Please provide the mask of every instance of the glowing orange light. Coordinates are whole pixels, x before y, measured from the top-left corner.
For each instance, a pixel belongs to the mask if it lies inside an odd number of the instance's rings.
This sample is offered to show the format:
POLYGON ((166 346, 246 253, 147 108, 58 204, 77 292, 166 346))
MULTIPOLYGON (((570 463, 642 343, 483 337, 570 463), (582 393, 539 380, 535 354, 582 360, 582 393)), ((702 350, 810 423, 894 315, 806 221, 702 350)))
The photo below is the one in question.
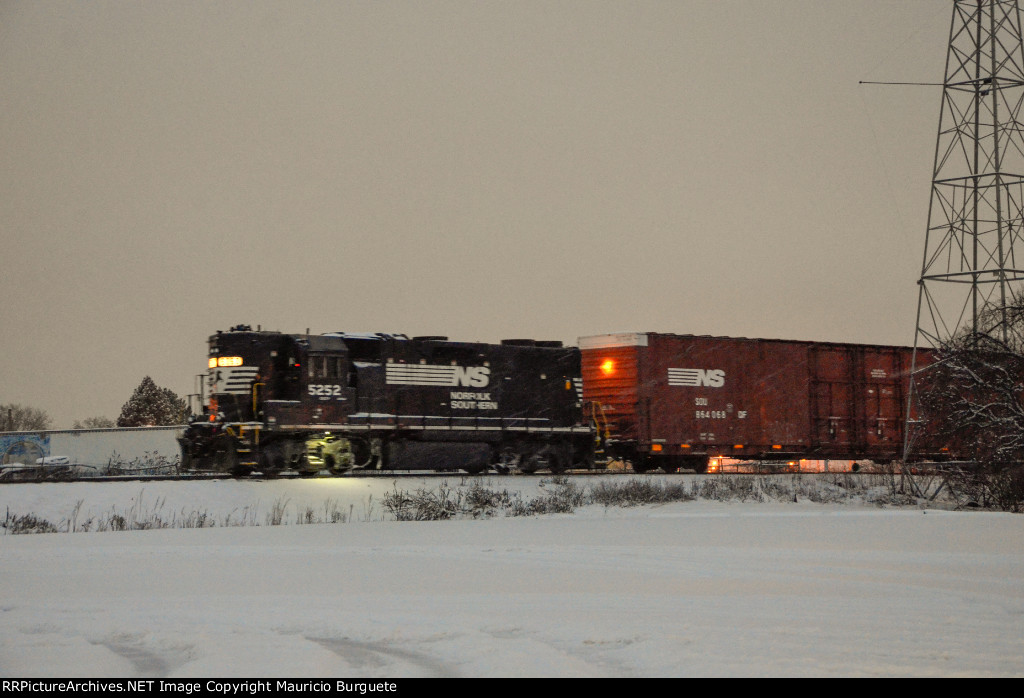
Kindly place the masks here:
POLYGON ((615 362, 611 359, 606 359, 600 366, 601 371, 605 376, 610 375, 614 373, 615 367, 615 362))
POLYGON ((742 449, 744 446, 741 444, 736 444, 735 446, 734 444, 734 449, 742 449))
POLYGON ((681 444, 680 447, 686 449, 691 448, 691 445, 689 444, 681 444))
POLYGON ((217 365, 217 361, 216 357, 211 357, 208 361, 208 367, 211 368, 215 368, 217 365))
POLYGON ((233 356, 235 357, 217 357, 217 366, 222 367, 239 366, 243 365, 242 357, 233 356))
POLYGON ((658 452, 662 451, 662 445, 660 444, 653 444, 650 449, 654 452, 658 452))
POLYGON ((779 445, 774 445, 771 447, 775 450, 781 450, 783 446, 779 445))

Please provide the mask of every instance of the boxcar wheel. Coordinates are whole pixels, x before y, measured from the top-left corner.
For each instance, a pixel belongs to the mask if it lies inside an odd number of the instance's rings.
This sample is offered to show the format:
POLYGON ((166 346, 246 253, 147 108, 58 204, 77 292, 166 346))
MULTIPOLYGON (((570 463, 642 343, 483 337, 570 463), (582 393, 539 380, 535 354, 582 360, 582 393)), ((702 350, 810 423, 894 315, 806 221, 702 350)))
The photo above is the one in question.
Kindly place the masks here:
POLYGON ((638 454, 631 459, 632 466, 634 473, 642 474, 652 470, 654 467, 647 456, 638 454))

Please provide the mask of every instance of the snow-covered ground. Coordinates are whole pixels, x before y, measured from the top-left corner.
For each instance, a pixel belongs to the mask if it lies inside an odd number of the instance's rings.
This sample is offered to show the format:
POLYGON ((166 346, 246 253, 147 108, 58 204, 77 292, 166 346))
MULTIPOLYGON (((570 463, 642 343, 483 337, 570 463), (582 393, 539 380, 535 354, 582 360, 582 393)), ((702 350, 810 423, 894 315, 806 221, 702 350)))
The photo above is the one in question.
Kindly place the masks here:
MULTIPOLYGON (((583 507, 570 514, 474 520, 389 522, 382 499, 389 490, 439 486, 439 480, 339 479, 267 482, 16 484, 0 485, 0 512, 34 515, 78 528, 117 516, 194 522, 201 511, 216 527, 70 534, 0 535, 0 673, 5 677, 292 677, 1015 676, 1024 675, 1024 516, 852 503, 697 501, 627 508, 583 507), (345 523, 297 525, 297 520, 333 520, 345 523), (265 525, 277 514, 285 525, 265 525)), ((551 488, 538 477, 486 478, 487 485, 532 496, 551 488)), ((453 489, 464 485, 457 476, 444 481, 453 489)))

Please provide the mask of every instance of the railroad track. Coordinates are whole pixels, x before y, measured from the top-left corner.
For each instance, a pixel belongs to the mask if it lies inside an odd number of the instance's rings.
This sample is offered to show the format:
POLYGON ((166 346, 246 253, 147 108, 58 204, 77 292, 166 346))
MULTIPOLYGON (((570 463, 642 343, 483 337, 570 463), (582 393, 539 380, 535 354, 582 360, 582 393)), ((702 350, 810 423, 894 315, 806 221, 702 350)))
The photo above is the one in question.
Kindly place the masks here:
MULTIPOLYGON (((674 477, 699 475, 689 470, 669 474, 658 470, 645 473, 637 473, 628 468, 581 470, 569 470, 557 474, 545 471, 530 473, 519 472, 504 474, 489 470, 478 474, 471 474, 460 470, 442 471, 408 471, 386 470, 359 471, 336 475, 305 475, 294 472, 285 472, 272 476, 265 476, 260 473, 239 477, 219 472, 153 473, 126 473, 114 475, 104 475, 76 472, 74 465, 60 469, 23 468, 0 471, 0 484, 58 482, 195 481, 232 479, 247 480, 322 479, 411 479, 465 477, 548 477, 561 476, 579 478, 599 476, 674 477)), ((837 470, 794 471, 752 463, 746 467, 699 474, 702 478, 737 475, 758 475, 762 476, 799 474, 805 476, 844 474, 858 476, 883 475, 887 473, 880 469, 863 470, 856 472, 837 470)), ((934 474, 933 470, 920 474, 934 474)))

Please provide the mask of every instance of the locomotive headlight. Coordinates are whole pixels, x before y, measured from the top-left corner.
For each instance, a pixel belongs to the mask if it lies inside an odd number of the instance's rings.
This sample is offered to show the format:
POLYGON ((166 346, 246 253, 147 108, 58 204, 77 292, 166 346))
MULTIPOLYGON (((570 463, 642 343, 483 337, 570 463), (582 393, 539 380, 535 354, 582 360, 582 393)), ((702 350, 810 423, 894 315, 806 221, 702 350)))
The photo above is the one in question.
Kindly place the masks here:
POLYGON ((208 367, 211 368, 215 368, 217 365, 217 358, 215 357, 210 357, 208 363, 208 367))
POLYGON ((208 364, 210 368, 219 367, 231 367, 244 365, 242 357, 236 357, 238 356, 230 357, 223 356, 221 357, 211 357, 208 364))

